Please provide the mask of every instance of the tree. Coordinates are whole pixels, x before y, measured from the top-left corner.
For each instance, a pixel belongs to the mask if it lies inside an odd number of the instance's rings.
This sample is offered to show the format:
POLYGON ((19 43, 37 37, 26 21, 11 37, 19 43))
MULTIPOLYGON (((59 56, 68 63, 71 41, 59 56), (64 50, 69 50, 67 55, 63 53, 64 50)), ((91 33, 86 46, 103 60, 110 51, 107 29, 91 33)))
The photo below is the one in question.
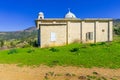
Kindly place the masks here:
POLYGON ((120 27, 116 28, 114 28, 114 33, 118 35, 120 35, 120 27))
POLYGON ((15 45, 13 41, 11 43, 10 41, 10 46, 13 47, 15 47, 15 45))
POLYGON ((2 39, 0 42, 0 47, 3 47, 4 45, 4 41, 2 39))

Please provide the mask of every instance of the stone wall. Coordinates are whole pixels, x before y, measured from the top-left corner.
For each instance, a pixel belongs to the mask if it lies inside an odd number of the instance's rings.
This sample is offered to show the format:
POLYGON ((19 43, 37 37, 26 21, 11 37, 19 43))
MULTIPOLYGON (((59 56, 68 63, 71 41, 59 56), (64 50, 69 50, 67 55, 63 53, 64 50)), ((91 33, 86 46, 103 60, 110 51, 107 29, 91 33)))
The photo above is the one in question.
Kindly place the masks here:
POLYGON ((89 43, 102 42, 111 41, 113 40, 113 36, 112 32, 113 22, 110 20, 66 20, 62 19, 64 20, 43 20, 43 21, 41 20, 37 22, 37 25, 36 23, 38 29, 40 29, 40 42, 41 46, 39 47, 44 47, 59 46, 69 44, 75 42, 89 43), (86 38, 90 35, 85 35, 88 33, 90 33, 88 32, 92 33, 92 39, 88 39, 86 38), (54 40, 50 40, 53 38, 51 38, 51 34, 55 34, 53 35, 52 35, 54 40))
POLYGON ((44 25, 39 27, 41 27, 41 47, 47 47, 56 46, 65 45, 66 43, 66 25, 52 25, 44 26, 44 25), (51 38, 51 33, 55 33, 55 39, 56 37, 55 41, 52 41, 51 38))

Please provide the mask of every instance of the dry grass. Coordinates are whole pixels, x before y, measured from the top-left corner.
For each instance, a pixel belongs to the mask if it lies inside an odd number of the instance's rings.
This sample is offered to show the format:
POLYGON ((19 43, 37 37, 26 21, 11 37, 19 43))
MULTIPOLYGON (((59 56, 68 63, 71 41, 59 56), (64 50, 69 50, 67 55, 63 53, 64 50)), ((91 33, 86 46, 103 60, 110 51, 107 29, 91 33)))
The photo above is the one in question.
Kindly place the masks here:
POLYGON ((69 66, 69 67, 58 66, 54 67, 50 67, 41 65, 42 66, 36 67, 26 67, 28 66, 19 67, 15 65, 3 64, 1 64, 0 67, 0 80, 120 80, 120 69, 112 69, 96 68, 82 68, 69 66))

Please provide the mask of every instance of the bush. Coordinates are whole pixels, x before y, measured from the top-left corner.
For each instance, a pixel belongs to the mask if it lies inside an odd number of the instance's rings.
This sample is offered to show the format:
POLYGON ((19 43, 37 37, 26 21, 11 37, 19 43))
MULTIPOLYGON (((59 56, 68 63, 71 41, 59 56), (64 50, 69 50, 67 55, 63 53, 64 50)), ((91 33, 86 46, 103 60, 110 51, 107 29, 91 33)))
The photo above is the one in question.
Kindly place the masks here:
POLYGON ((2 39, 0 42, 0 47, 3 47, 4 45, 4 41, 2 39))
POLYGON ((9 50, 8 54, 13 54, 17 53, 17 50, 16 49, 12 49, 10 50, 9 50))
POLYGON ((26 48, 31 47, 31 45, 27 44, 26 44, 21 48, 26 48))
POLYGON ((92 43, 94 44, 90 44, 90 46, 96 46, 96 44, 92 43))
POLYGON ((106 43, 107 42, 102 42, 98 45, 105 45, 106 43))
POLYGON ((27 53, 31 53, 36 51, 33 49, 31 49, 27 51, 27 53))
POLYGON ((49 50, 53 52, 58 52, 59 50, 55 48, 50 48, 49 50))
POLYGON ((69 51, 71 52, 75 52, 79 51, 79 48, 73 48, 69 51))
POLYGON ((13 48, 17 45, 13 42, 10 42, 10 47, 13 48))
POLYGON ((29 45, 34 47, 38 47, 37 40, 32 40, 28 41, 28 43, 29 45))
POLYGON ((120 35, 120 27, 116 28, 114 28, 114 32, 116 35, 120 35))

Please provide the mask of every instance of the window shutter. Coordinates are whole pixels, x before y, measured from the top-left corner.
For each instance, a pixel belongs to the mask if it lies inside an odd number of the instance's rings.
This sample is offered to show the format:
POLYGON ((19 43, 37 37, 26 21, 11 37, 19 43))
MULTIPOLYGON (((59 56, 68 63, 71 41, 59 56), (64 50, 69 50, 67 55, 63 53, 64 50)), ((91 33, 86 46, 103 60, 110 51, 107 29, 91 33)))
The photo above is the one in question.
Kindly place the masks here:
POLYGON ((89 32, 89 39, 92 40, 93 40, 93 32, 89 32))

